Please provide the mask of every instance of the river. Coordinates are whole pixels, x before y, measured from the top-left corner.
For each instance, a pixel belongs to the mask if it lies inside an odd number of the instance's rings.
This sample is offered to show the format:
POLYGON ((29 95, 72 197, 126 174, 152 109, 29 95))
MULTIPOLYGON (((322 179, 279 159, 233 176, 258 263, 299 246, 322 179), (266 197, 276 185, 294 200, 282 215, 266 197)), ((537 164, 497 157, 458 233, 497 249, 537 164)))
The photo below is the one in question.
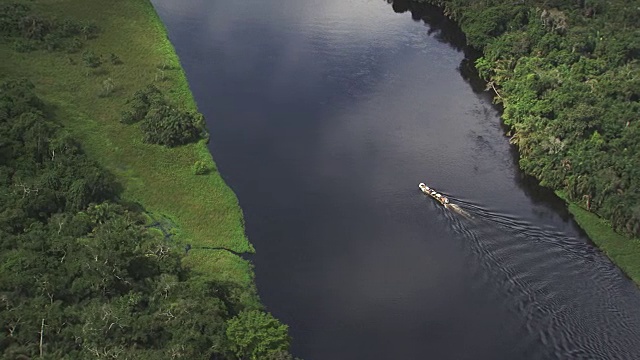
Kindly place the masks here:
POLYGON ((294 354, 307 360, 448 359, 640 359, 640 291, 577 228, 560 200, 522 175, 488 93, 470 70, 460 32, 434 8, 423 6, 407 11, 408 3, 390 4, 381 0, 234 0, 153 0, 183 63, 192 90, 211 133, 210 147, 223 177, 238 196, 245 215, 247 234, 258 252, 253 256, 259 293, 268 310, 290 326, 294 354), (445 209, 417 189, 421 181, 450 196, 470 217, 445 209))

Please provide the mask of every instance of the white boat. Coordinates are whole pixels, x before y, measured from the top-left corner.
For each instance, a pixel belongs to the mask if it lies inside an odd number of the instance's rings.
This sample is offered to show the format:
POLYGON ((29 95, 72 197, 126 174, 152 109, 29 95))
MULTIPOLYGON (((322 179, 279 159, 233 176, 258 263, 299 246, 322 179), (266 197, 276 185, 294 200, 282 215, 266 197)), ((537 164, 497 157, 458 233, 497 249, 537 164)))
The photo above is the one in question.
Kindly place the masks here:
POLYGON ((448 205, 450 203, 448 198, 437 192, 429 187, 424 183, 420 183, 419 186, 420 190, 425 194, 430 196, 435 199, 439 202, 444 206, 448 205))

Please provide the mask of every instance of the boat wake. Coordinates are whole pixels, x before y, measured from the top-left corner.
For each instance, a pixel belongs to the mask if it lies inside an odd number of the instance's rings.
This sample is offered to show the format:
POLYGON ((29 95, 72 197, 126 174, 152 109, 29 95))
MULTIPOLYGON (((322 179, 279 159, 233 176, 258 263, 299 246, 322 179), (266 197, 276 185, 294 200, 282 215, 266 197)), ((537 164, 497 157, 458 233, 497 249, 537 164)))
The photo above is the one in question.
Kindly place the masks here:
POLYGON ((473 219, 474 217, 468 212, 463 209, 459 206, 458 205, 449 203, 450 204, 446 204, 445 207, 446 208, 455 212, 468 219, 473 219))
POLYGON ((523 320, 523 327, 511 329, 521 334, 523 342, 513 345, 521 353, 544 351, 544 359, 583 359, 588 354, 594 358, 619 359, 632 359, 640 350, 640 346, 632 340, 640 338, 640 311, 635 308, 639 302, 635 293, 636 289, 602 253, 588 242, 552 227, 539 227, 526 220, 510 214, 501 213, 463 200, 450 197, 452 203, 445 205, 449 211, 441 213, 447 219, 452 230, 467 241, 460 242, 469 256, 468 265, 473 277, 473 286, 494 292, 495 301, 502 301, 505 308, 523 320), (602 337, 601 329, 605 328, 612 333, 602 337))
POLYGON ((446 208, 455 212, 468 219, 473 219, 470 213, 466 211, 459 206, 450 202, 449 198, 443 194, 439 193, 433 189, 429 187, 424 183, 420 183, 419 186, 420 190, 425 194, 428 195, 436 200, 446 208))

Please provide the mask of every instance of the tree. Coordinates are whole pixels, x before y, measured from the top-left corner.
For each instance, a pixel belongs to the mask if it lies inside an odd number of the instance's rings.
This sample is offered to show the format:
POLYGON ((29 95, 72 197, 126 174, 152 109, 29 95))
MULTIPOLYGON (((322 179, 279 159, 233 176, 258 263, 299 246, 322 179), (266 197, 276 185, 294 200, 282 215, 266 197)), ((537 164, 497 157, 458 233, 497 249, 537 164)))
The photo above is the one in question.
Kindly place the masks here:
POLYGON ((145 118, 149 110, 153 106, 158 106, 166 104, 166 100, 160 90, 155 85, 149 85, 143 89, 136 91, 135 93, 127 102, 128 109, 122 112, 120 122, 127 124, 132 124, 140 121, 145 118))
MULTIPOLYGON (((225 332, 228 320, 241 310, 259 308, 255 288, 242 283, 206 280, 183 265, 181 247, 151 233, 140 205, 120 201, 121 188, 113 175, 88 156, 36 95, 33 83, 16 80, 0 83, 0 324, 0 358, 82 359, 90 358, 153 359, 167 358, 232 360, 236 351, 246 350, 270 360, 289 360, 287 329, 270 315, 262 313, 240 317, 231 323, 231 336, 240 345, 241 332, 255 334, 255 339, 248 346, 238 345, 233 350, 225 332)), ((199 138, 203 128, 202 116, 167 105, 159 89, 150 87, 134 95, 132 117, 148 120, 154 133, 172 144, 185 140, 199 138)), ((100 62, 90 51, 85 56, 88 65, 100 62)), ((201 171, 208 163, 201 163, 195 170, 201 171)), ((74 26, 68 24, 68 33, 75 33, 74 26)))
POLYGON ((182 111, 171 105, 162 105, 157 107, 152 107, 147 114, 141 125, 144 135, 143 140, 148 143, 164 145, 171 147, 186 144, 195 141, 200 138, 204 127, 204 122, 201 114, 182 111))
POLYGON ((242 359, 259 360, 271 355, 285 350, 289 347, 290 341, 288 334, 288 326, 282 324, 269 313, 257 310, 242 311, 235 317, 227 321, 226 337, 230 344, 230 348, 238 358, 242 359))

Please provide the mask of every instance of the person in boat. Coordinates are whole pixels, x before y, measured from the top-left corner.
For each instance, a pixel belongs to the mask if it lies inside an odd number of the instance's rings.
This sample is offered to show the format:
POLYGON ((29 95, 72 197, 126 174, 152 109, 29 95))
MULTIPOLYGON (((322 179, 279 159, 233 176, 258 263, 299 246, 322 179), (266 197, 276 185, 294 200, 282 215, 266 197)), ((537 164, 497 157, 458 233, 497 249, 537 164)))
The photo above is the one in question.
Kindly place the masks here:
POLYGON ((442 199, 444 200, 444 204, 449 204, 449 199, 445 197, 442 199))

